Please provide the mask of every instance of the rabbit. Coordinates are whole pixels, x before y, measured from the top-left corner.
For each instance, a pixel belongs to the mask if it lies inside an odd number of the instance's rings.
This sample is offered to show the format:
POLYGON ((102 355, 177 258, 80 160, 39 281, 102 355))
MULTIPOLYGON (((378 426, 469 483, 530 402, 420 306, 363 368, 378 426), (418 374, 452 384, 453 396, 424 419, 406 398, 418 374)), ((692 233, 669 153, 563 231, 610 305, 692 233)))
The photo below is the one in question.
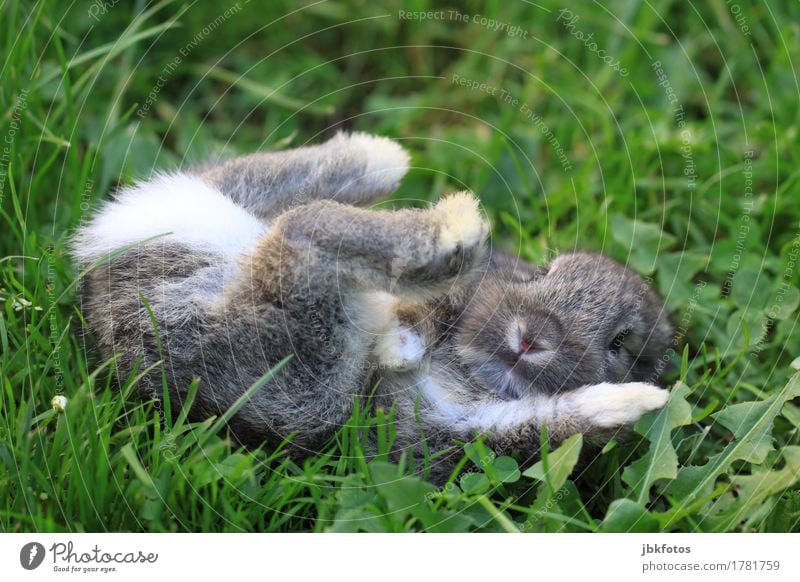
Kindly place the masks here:
MULTIPOLYGON (((663 407, 669 393, 653 385, 667 368, 666 352, 672 344, 673 329, 661 299, 639 276, 606 256, 581 252, 561 255, 544 267, 536 267, 500 252, 489 256, 476 268, 477 276, 439 301, 416 304, 396 298, 394 323, 376 340, 373 382, 380 386, 378 405, 396 407, 397 442, 419 458, 425 448, 443 452, 456 439, 468 442, 480 431, 496 454, 515 452, 529 461, 537 457, 541 425, 547 424, 551 443, 556 444, 575 432, 583 432, 591 443, 599 444, 621 427, 637 421, 645 412, 663 407)), ((447 473, 452 465, 440 460, 434 472, 447 473)))
POLYGON ((319 450, 352 414, 356 396, 367 396, 377 381, 376 403, 395 409, 399 450, 409 450, 417 461, 426 449, 444 452, 431 477, 440 480, 453 465, 453 443, 483 432, 495 448, 535 455, 544 423, 554 444, 579 431, 603 436, 664 405, 667 395, 656 383, 652 360, 660 355, 669 331, 659 299, 645 289, 643 305, 626 310, 638 278, 613 263, 580 255, 558 258, 544 272, 487 251, 488 226, 476 198, 466 191, 446 196, 427 209, 367 209, 393 192, 408 169, 409 155, 393 140, 361 133, 339 134, 322 144, 243 156, 172 174, 162 174, 122 190, 75 233, 72 246, 73 257, 86 274, 81 286, 82 311, 104 357, 116 356, 117 378, 139 374, 139 396, 161 400, 165 382, 173 412, 182 407, 193 379, 201 379, 188 418, 198 420, 222 414, 269 370, 290 354, 293 358, 228 420, 231 436, 246 446, 289 439, 288 451, 299 457, 319 450), (519 352, 520 367, 506 373, 499 363, 519 352), (619 338, 620 348, 610 349, 609 338, 619 338), (572 262, 582 275, 570 275, 572 262))

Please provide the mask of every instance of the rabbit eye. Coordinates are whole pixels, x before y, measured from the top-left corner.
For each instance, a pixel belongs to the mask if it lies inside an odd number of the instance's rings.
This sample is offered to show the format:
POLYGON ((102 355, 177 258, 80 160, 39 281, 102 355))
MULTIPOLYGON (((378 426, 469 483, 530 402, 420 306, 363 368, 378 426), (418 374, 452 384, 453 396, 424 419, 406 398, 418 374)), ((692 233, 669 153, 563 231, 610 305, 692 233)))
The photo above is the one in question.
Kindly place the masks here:
POLYGON ((626 328, 615 335, 614 337, 608 346, 608 349, 613 355, 618 356, 623 348, 626 338, 632 333, 632 329, 626 328))

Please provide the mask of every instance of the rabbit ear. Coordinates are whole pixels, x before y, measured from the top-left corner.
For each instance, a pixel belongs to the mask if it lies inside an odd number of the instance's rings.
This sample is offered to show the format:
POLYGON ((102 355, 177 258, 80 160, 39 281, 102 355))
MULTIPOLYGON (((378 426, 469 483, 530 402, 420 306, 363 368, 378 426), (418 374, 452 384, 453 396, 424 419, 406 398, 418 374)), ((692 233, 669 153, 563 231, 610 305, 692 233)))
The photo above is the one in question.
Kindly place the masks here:
POLYGON ((409 168, 409 155, 399 144, 387 138, 361 133, 340 133, 323 144, 297 148, 280 152, 268 152, 239 157, 203 170, 200 175, 238 203, 262 218, 271 218, 289 208, 317 200, 328 199, 346 204, 362 206, 373 203, 390 194, 396 189, 409 168))

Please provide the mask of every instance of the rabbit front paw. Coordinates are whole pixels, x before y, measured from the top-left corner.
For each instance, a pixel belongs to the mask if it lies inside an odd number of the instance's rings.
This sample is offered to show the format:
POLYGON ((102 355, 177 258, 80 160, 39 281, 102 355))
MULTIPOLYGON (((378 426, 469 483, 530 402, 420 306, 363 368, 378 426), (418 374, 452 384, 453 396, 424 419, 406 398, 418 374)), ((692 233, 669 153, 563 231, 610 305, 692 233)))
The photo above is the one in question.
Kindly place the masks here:
POLYGON ((660 409, 667 403, 669 396, 668 391, 651 384, 640 382, 630 382, 621 384, 605 383, 585 387, 573 392, 571 405, 575 414, 585 420, 592 426, 603 428, 612 428, 634 423, 640 419, 645 413, 660 409))
POLYGON ((421 214, 415 214, 413 219, 433 228, 425 229, 425 239, 414 240, 413 236, 415 224, 407 222, 398 247, 402 249, 391 261, 390 270, 392 277, 390 291, 403 295, 409 291, 430 296, 435 296, 447 291, 457 276, 469 274, 481 256, 488 229, 487 224, 480 212, 478 200, 467 191, 447 196, 421 214))
POLYGON ((445 255, 450 254, 460 248, 471 249, 482 243, 488 231, 488 226, 480 212, 479 201, 470 192, 458 192, 441 199, 434 207, 435 212, 441 215, 441 226, 437 242, 440 252, 445 255))
POLYGON ((448 281, 460 274, 468 274, 481 255, 483 247, 488 231, 488 225, 480 211, 478 200, 470 192, 459 192, 441 199, 431 210, 434 214, 438 229, 429 265, 423 270, 429 273, 428 278, 448 281))

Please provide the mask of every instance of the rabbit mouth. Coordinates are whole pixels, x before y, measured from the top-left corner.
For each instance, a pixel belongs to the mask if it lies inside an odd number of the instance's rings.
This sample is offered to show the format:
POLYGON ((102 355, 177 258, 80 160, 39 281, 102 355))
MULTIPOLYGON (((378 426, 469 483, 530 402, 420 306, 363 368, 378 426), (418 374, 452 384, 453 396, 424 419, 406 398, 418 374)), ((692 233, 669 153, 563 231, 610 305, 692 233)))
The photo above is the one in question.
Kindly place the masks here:
POLYGON ((519 360, 513 363, 501 360, 489 360, 473 366, 473 377, 486 388, 504 398, 511 399, 518 399, 533 392, 535 388, 535 383, 529 376, 529 371, 523 371, 523 364, 519 360))
POLYGON ((491 353, 486 353, 468 346, 460 346, 459 356, 473 382, 483 390, 489 391, 508 399, 517 399, 535 392, 550 391, 544 385, 543 381, 548 375, 547 364, 554 364, 555 351, 538 351, 534 353, 520 354, 511 350, 498 349, 491 353))
POLYGON ((557 358, 558 354, 554 351, 537 354, 535 359, 524 357, 520 357, 515 360, 494 356, 478 361, 474 360, 470 366, 473 378, 485 388, 507 399, 517 399, 536 394, 553 394, 579 387, 588 383, 599 381, 596 374, 574 365, 566 365, 557 358))

